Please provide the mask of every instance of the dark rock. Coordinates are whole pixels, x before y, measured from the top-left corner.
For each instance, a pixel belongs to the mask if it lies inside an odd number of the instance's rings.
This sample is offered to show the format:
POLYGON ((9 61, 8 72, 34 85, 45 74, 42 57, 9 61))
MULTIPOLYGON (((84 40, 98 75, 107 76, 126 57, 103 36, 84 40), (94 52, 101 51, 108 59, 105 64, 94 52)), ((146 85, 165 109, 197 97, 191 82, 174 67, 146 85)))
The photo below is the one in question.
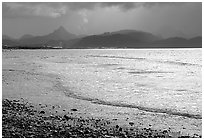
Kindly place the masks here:
POLYGON ((88 129, 87 128, 84 132, 84 134, 88 134, 92 132, 88 129))
POLYGON ((131 128, 129 129, 132 131, 135 129, 131 128))
POLYGON ((71 111, 77 111, 77 109, 71 109, 71 111))
POLYGON ((42 114, 45 114, 45 111, 41 111, 38 113, 42 114))
POLYGON ((190 136, 182 136, 179 138, 190 138, 190 136))
POLYGON ((67 121, 68 120, 72 118, 67 115, 64 115, 64 117, 67 121))
POLYGON ((194 134, 193 136, 194 138, 198 138, 201 137, 197 134, 194 134))
POLYGON ((132 127, 134 124, 133 122, 129 122, 129 123, 132 127))

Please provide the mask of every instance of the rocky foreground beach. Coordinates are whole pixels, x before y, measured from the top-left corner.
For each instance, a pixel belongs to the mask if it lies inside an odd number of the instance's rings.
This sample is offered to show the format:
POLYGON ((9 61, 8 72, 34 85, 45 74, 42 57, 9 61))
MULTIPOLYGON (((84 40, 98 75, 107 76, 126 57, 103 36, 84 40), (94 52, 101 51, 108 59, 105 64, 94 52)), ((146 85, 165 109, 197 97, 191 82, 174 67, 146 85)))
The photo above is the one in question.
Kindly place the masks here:
POLYGON ((134 108, 129 108, 97 104, 92 101, 83 100, 75 98, 74 94, 68 94, 69 90, 60 86, 61 79, 63 78, 53 74, 46 67, 46 65, 53 56, 47 55, 46 51, 38 53, 34 51, 4 51, 2 59, 2 137, 11 138, 23 137, 27 138, 31 137, 36 138, 61 138, 65 137, 70 138, 113 138, 111 137, 117 138, 124 137, 122 138, 157 137, 181 137, 202 138, 202 118, 192 118, 184 116, 172 115, 164 113, 158 113, 145 111, 134 108))
MULTIPOLYGON (((166 130, 160 130, 160 131, 149 128, 138 129, 133 122, 129 122, 130 127, 122 127, 118 125, 114 125, 110 120, 108 120, 97 118, 90 118, 74 117, 72 112, 78 111, 77 109, 73 109, 68 112, 64 115, 54 115, 48 113, 49 107, 44 105, 39 105, 40 107, 38 110, 32 105, 22 99, 20 100, 12 100, 4 99, 2 103, 2 132, 3 138, 167 138, 174 137, 187 138, 191 137, 187 135, 182 135, 179 133, 172 133, 170 129, 166 130)), ((196 135, 192 137, 202 137, 197 135, 196 135)), ((53 110, 56 106, 52 106, 53 110)))

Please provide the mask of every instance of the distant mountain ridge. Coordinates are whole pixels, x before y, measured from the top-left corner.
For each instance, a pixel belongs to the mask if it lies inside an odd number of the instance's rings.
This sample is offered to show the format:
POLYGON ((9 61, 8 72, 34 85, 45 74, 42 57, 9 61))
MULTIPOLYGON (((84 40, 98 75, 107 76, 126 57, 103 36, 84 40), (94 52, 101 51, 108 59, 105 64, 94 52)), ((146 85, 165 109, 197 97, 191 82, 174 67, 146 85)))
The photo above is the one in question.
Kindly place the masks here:
POLYGON ((77 38, 77 36, 68 32, 63 26, 61 26, 53 32, 47 35, 41 36, 32 37, 20 39, 20 43, 23 44, 28 44, 26 45, 33 44, 46 44, 48 41, 53 40, 68 40, 72 39, 77 38))
POLYGON ((2 39, 8 39, 13 40, 10 36, 6 35, 2 35, 2 39))
POLYGON ((33 38, 35 36, 28 34, 26 34, 22 36, 19 40, 30 39, 28 38, 33 38))
POLYGON ((52 33, 48 34, 47 36, 51 41, 51 39, 54 40, 68 40, 73 39, 78 37, 74 34, 70 33, 62 26, 59 27, 59 28, 52 33))
POLYGON ((202 37, 200 36, 196 37, 190 39, 186 39, 181 37, 173 37, 165 39, 159 40, 153 43, 158 44, 162 44, 166 45, 164 44, 171 45, 201 45, 202 47, 202 37))
POLYGON ((25 47, 30 48, 28 47, 43 46, 55 47, 61 45, 61 47, 66 48, 121 48, 158 48, 156 47, 163 48, 173 47, 177 48, 182 47, 182 48, 189 47, 202 47, 202 37, 198 36, 190 39, 186 39, 181 37, 173 37, 165 39, 162 38, 151 33, 141 31, 133 30, 121 30, 113 32, 106 32, 102 34, 96 35, 92 35, 88 36, 84 35, 78 36, 74 34, 70 33, 62 26, 59 27, 59 28, 55 30, 51 33, 43 36, 36 36, 30 35, 28 34, 23 36, 18 40, 13 39, 5 35, 2 36, 2 45, 5 46, 14 46, 12 47, 19 46, 25 48, 25 47))
POLYGON ((119 30, 121 31, 112 32, 112 34, 121 34, 130 36, 130 37, 139 39, 141 41, 148 42, 155 41, 161 39, 162 39, 162 38, 147 32, 140 31, 134 30, 119 30))
POLYGON ((150 33, 140 31, 130 30, 119 30, 121 31, 111 32, 106 32, 102 34, 98 35, 94 35, 85 37, 80 39, 77 43, 74 44, 75 47, 83 47, 88 48, 96 46, 100 48, 113 47, 126 47, 133 46, 139 44, 152 42, 157 40, 161 39, 161 38, 150 33))

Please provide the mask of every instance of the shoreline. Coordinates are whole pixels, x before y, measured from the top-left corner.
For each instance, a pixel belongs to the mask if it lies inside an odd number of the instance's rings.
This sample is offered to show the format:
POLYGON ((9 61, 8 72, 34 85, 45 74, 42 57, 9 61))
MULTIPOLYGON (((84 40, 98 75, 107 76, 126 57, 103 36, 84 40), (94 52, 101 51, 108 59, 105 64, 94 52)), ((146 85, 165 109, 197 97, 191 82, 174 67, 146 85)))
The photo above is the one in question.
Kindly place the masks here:
POLYGON ((131 104, 116 102, 111 102, 102 100, 95 98, 86 97, 79 95, 74 94, 72 91, 67 91, 67 90, 62 84, 60 81, 58 81, 57 86, 59 88, 63 91, 66 96, 72 98, 82 100, 88 101, 94 104, 97 104, 111 106, 120 107, 131 108, 135 108, 139 110, 148 112, 157 113, 162 113, 172 115, 185 117, 189 118, 198 119, 202 119, 202 115, 196 114, 187 113, 183 112, 179 112, 166 109, 153 108, 141 106, 131 104))
MULTIPOLYGON (((36 109, 48 108, 44 106, 49 106, 48 115, 52 115, 57 116, 61 115, 61 119, 65 112, 69 113, 69 117, 74 118, 89 118, 96 119, 98 118, 110 121, 114 128, 118 125, 123 128, 131 128, 129 123, 133 122, 135 127, 137 127, 137 130, 150 129, 158 132, 162 132, 170 128, 172 132, 181 136, 198 137, 202 137, 202 120, 198 119, 190 118, 162 113, 148 112, 136 109, 137 108, 128 108, 116 106, 109 106, 92 102, 69 97, 65 95, 69 89, 65 89, 57 87, 61 79, 56 75, 46 72, 43 66, 43 62, 44 58, 39 63, 39 59, 35 60, 37 56, 25 56, 25 60, 21 57, 24 57, 15 52, 7 52, 3 52, 2 79, 2 98, 12 100, 19 100, 22 98, 33 105, 36 109), (76 109, 78 111, 72 111, 72 109, 76 109), (51 108, 54 106, 54 109, 51 108), (3 54, 7 53, 7 55, 3 54)), ((18 114, 18 112, 13 112, 13 114, 18 114)))

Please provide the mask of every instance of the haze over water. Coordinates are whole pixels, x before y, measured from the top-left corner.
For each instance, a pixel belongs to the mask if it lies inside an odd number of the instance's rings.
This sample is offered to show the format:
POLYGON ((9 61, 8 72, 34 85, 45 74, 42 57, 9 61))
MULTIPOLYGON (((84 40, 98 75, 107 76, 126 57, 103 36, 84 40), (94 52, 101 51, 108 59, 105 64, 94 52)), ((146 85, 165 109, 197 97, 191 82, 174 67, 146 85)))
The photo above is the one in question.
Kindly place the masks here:
POLYGON ((151 50, 147 50, 143 49, 139 50, 123 49, 122 50, 116 49, 112 50, 108 49, 100 50, 94 49, 96 50, 54 50, 38 51, 32 52, 44 58, 42 63, 43 65, 42 70, 47 71, 45 72, 56 74, 60 76, 64 91, 67 96, 79 99, 90 101, 94 103, 115 106, 136 108, 152 112, 156 112, 187 116, 197 118, 201 118, 202 110, 202 77, 201 73, 202 65, 202 58, 201 49, 191 49, 151 50))

